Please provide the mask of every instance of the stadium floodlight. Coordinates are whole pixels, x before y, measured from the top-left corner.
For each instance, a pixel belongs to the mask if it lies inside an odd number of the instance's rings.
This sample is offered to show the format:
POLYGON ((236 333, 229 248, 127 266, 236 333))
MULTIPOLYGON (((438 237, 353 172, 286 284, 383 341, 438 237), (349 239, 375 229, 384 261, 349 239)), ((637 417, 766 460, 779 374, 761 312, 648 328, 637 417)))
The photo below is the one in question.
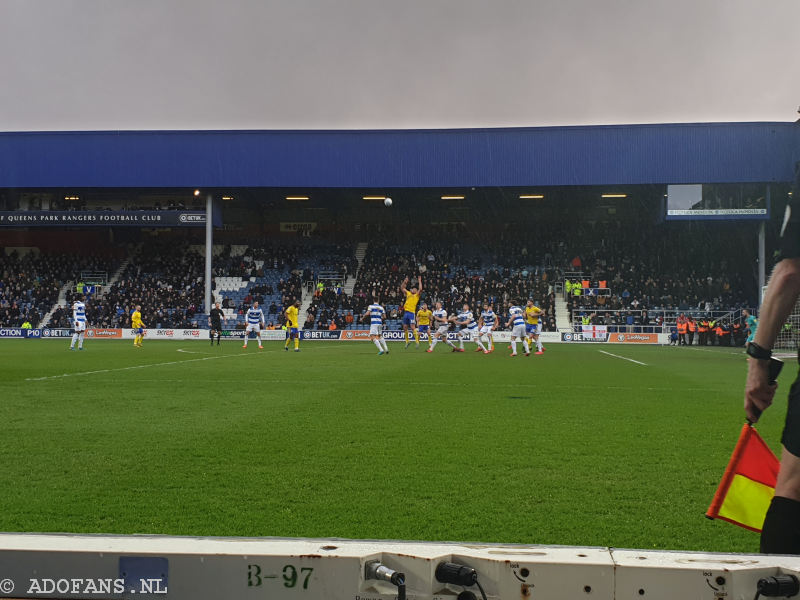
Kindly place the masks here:
POLYGON ((522 199, 543 199, 544 197, 543 195, 539 194, 537 195, 520 195, 519 198, 522 199))
POLYGON ((198 196, 200 195, 200 191, 199 189, 195 189, 193 193, 194 196, 198 196))
POLYGON ((466 197, 462 195, 444 195, 440 197, 443 200, 462 200, 466 197))
POLYGON ((229 201, 235 199, 231 196, 224 196, 223 195, 222 200, 227 200, 229 201))
POLYGON ((307 196, 287 196, 284 198, 288 201, 308 201, 310 198, 307 196))
POLYGON ((626 198, 628 194, 603 194, 602 193, 601 198, 626 198))
POLYGON ((386 196, 379 196, 375 195, 377 196, 363 196, 362 199, 366 201, 381 201, 385 200, 386 196))

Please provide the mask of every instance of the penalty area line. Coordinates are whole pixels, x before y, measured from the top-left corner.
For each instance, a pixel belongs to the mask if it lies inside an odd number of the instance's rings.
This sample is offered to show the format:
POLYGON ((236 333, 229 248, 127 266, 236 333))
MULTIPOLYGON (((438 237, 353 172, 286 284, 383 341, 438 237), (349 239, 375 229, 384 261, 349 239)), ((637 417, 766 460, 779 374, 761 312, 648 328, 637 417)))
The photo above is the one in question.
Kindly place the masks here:
POLYGON ((602 350, 598 350, 600 353, 613 357, 631 362, 637 364, 644 366, 648 366, 647 364, 633 359, 621 356, 607 352, 602 350))
POLYGON ((70 377, 88 376, 90 375, 108 373, 173 365, 212 360, 248 356, 257 356, 257 354, 230 354, 221 356, 210 356, 202 358, 196 358, 190 359, 138 365, 109 369, 103 369, 91 371, 79 372, 40 377, 26 378, 25 381, 41 381, 58 379, 70 377))

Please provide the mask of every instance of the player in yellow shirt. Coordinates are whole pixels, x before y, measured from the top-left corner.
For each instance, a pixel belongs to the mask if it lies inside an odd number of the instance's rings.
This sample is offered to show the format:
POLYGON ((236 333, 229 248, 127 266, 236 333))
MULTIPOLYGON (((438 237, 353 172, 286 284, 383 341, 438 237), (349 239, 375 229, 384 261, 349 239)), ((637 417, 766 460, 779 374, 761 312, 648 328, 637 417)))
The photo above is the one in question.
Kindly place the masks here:
POLYGON ((284 312, 286 320, 286 324, 287 330, 284 350, 288 352, 290 340, 294 339, 294 351, 299 352, 300 331, 299 327, 298 316, 299 309, 301 304, 300 300, 296 300, 293 304, 288 307, 284 312))
POLYGON ((400 289, 401 293, 405 296, 404 309, 402 320, 405 342, 405 348, 409 347, 410 341, 408 331, 409 326, 412 328, 417 347, 419 347, 419 335, 415 319, 416 310, 422 290, 422 283, 421 276, 418 276, 418 286, 413 286, 410 292, 406 287, 409 280, 407 276, 401 284, 400 289))
POLYGON ((432 311, 428 310, 427 304, 423 302, 420 309, 417 313, 416 317, 419 334, 428 333, 429 348, 432 345, 432 336, 430 330, 432 311))
POLYGON ((529 341, 533 340, 536 344, 537 348, 537 352, 535 354, 539 355, 543 354, 544 349, 542 344, 539 339, 540 326, 539 321, 541 316, 543 316, 545 311, 538 307, 534 302, 535 301, 529 299, 525 308, 526 328, 527 337, 529 341))
POLYGON ((131 323, 132 331, 134 334, 134 346, 141 348, 142 346, 144 324, 141 315, 141 305, 136 305, 134 311, 131 316, 131 323))

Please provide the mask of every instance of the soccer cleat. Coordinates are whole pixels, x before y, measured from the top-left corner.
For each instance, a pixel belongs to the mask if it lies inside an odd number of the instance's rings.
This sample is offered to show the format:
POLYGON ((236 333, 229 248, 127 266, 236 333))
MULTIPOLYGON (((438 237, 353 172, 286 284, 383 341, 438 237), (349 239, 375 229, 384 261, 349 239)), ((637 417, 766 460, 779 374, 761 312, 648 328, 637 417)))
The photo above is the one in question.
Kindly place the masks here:
POLYGON ((378 352, 378 354, 379 356, 384 354, 384 350, 383 352, 382 350, 378 352))
POLYGON ((452 347, 452 352, 458 352, 458 348, 454 347, 452 347))
POLYGON ((484 350, 483 353, 486 354, 490 354, 490 351, 486 350, 484 350))
POLYGON ((405 349, 407 349, 409 347, 410 343, 411 342, 406 342, 405 345, 405 349))
POLYGON ((535 352, 535 355, 542 355, 543 353, 543 351, 539 351, 535 352))
POLYGON ((83 351, 84 350, 83 347, 79 347, 78 349, 79 351, 83 351))
POLYGON ((300 349, 299 348, 295 348, 294 351, 295 352, 300 352, 300 349))
POLYGON ((530 356, 530 352, 526 352, 525 354, 526 358, 528 356, 530 356))
POLYGON ((289 350, 288 346, 286 346, 285 345, 284 350, 287 351, 289 350))
POLYGON ((434 349, 430 348, 426 350, 427 353, 431 353, 434 351, 432 350, 434 349))
POLYGON ((512 357, 516 357, 517 355, 517 353, 513 352, 515 353, 512 353, 508 356, 512 357))
POLYGON ((263 350, 263 346, 259 345, 259 349, 262 350, 263 350))
POLYGON ((73 347, 69 347, 68 349, 69 351, 73 351, 76 349, 73 347))
POLYGON ((482 352, 481 347, 480 349, 479 347, 475 349, 475 352, 482 352))
POLYGON ((243 345, 242 348, 245 349, 247 348, 247 345, 243 345))
POLYGON ((457 351, 463 353, 466 351, 462 348, 458 348, 457 351))

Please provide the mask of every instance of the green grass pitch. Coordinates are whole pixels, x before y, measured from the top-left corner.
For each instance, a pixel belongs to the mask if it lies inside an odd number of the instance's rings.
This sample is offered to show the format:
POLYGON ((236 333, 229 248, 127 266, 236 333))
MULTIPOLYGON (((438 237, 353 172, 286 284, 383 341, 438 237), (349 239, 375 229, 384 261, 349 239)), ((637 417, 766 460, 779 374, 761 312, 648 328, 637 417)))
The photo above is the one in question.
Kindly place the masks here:
MULTIPOLYGON (((468 541, 744 552, 758 550, 758 535, 704 516, 744 421, 742 402, 746 362, 741 350, 586 344, 551 344, 544 356, 509 358, 504 344, 493 355, 451 353, 442 344, 433 355, 392 342, 389 356, 378 356, 371 342, 302 342, 300 353, 284 352, 282 342, 266 342, 264 350, 231 341, 212 347, 206 342, 147 341, 141 350, 128 341, 87 340, 84 352, 67 352, 68 340, 1 340, 0 345, 0 490, 1 531, 136 533, 226 536, 269 536, 468 541), (641 365, 602 353, 639 360, 641 365)), ((795 372, 789 360, 774 407, 764 415, 758 429, 777 451, 788 389, 795 372)))

